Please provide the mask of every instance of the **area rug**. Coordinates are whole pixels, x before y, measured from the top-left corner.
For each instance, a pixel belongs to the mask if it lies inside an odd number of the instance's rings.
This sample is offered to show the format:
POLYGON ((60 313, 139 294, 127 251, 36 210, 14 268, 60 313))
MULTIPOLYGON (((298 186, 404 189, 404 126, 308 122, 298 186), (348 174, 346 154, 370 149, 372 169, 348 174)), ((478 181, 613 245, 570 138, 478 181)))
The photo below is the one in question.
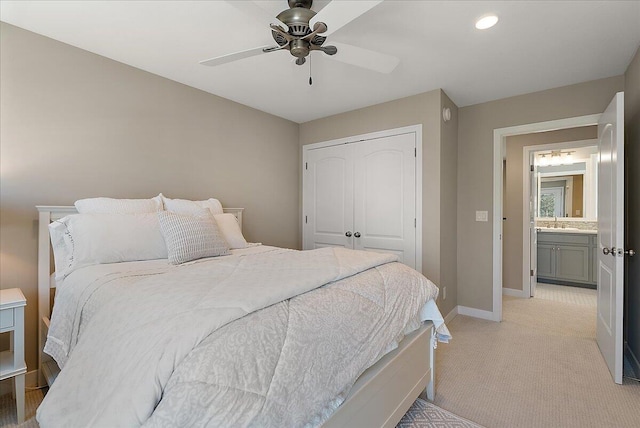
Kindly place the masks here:
POLYGON ((449 412, 435 405, 421 399, 417 399, 399 423, 396 428, 483 428, 482 426, 449 412))
MULTIPOLYGON (((439 407, 421 399, 417 399, 396 427, 399 428, 483 428, 483 427, 447 411, 439 407)), ((40 403, 44 395, 42 390, 28 391, 25 397, 26 405, 26 421, 22 424, 16 426, 15 403, 12 399, 10 394, 6 395, 0 397, 0 427, 5 428, 37 428, 38 425, 35 419, 35 410, 40 403)))

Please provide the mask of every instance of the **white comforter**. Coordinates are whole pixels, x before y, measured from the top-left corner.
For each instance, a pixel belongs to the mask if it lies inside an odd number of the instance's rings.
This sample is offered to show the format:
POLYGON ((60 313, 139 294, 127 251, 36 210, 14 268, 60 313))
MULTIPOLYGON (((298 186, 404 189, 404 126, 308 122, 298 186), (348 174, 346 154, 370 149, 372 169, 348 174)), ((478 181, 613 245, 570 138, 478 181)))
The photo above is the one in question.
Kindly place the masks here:
MULTIPOLYGON (((246 257, 222 257, 175 268, 158 265, 141 273, 124 272, 105 275, 72 292, 66 282, 57 297, 47 349, 65 366, 38 410, 37 418, 42 426, 174 426, 197 425, 222 426, 299 426, 320 424, 336 409, 359 374, 395 345, 406 331, 417 328, 420 310, 438 291, 425 277, 395 261, 395 256, 331 248, 302 252, 275 249, 246 257), (75 295, 65 305, 63 294, 75 295), (328 287, 307 293, 330 282, 328 287)), ((433 305, 430 316, 441 323, 441 317, 433 305)), ((446 337, 446 326, 440 325, 439 332, 446 337)))

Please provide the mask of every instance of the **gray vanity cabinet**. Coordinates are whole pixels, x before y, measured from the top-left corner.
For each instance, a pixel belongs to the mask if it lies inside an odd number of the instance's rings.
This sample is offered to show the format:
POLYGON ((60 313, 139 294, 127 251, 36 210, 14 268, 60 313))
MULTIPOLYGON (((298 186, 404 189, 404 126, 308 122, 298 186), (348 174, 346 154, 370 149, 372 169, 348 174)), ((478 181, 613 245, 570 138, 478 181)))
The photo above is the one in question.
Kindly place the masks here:
POLYGON ((556 246, 555 244, 543 244, 538 241, 537 250, 537 271, 538 279, 545 278, 555 278, 556 264, 555 256, 556 256, 555 250, 556 246))
POLYGON ((595 270, 593 265, 595 250, 593 243, 594 235, 578 233, 555 232, 538 232, 537 274, 539 282, 564 283, 592 287, 596 284, 595 270))

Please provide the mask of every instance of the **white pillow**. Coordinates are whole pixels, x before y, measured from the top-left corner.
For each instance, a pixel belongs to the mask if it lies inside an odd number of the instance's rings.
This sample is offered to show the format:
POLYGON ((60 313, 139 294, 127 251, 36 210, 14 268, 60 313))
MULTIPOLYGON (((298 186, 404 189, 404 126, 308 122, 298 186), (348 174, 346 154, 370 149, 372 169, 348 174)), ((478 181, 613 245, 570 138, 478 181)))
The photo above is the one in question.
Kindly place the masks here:
POLYGON ((54 254, 54 260, 57 280, 62 279, 78 268, 91 265, 132 261, 137 261, 159 259, 167 259, 168 253, 156 213, 142 213, 140 214, 80 214, 70 215, 51 223, 49 227, 54 254))
POLYGON ((161 194, 165 211, 166 210, 179 214, 196 215, 204 208, 209 209, 212 215, 223 214, 223 208, 219 200, 212 198, 201 201, 195 201, 180 199, 174 199, 166 198, 161 194))
POLYGON ((117 199, 102 197, 77 200, 74 205, 80 214, 122 214, 145 213, 154 213, 163 209, 162 194, 150 199, 117 199))
POLYGON ((226 214, 219 214, 214 216, 218 227, 227 243, 231 249, 247 248, 247 242, 242 233, 236 217, 232 214, 228 213, 226 214))
POLYGON ((222 235, 212 215, 205 209, 200 209, 196 216, 179 214, 168 211, 162 211, 157 213, 164 238, 167 246, 169 263, 178 264, 206 257, 212 257, 229 254, 229 247, 222 235))

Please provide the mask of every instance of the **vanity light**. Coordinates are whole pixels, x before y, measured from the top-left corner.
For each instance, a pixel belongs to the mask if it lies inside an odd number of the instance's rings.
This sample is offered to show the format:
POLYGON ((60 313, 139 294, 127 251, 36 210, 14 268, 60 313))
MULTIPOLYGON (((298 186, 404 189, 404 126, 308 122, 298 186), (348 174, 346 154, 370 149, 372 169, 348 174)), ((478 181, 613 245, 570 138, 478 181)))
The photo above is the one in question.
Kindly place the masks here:
POLYGON ((564 157, 564 164, 567 165, 572 165, 574 162, 572 153, 574 152, 570 151, 566 153, 566 154, 564 157))
POLYGON ((484 30, 493 27, 498 21, 498 17, 495 15, 486 15, 476 21, 475 27, 480 30, 484 30))
POLYGON ((554 150, 550 152, 538 154, 539 158, 538 165, 542 167, 547 166, 572 165, 574 162, 573 155, 574 151, 554 150))

